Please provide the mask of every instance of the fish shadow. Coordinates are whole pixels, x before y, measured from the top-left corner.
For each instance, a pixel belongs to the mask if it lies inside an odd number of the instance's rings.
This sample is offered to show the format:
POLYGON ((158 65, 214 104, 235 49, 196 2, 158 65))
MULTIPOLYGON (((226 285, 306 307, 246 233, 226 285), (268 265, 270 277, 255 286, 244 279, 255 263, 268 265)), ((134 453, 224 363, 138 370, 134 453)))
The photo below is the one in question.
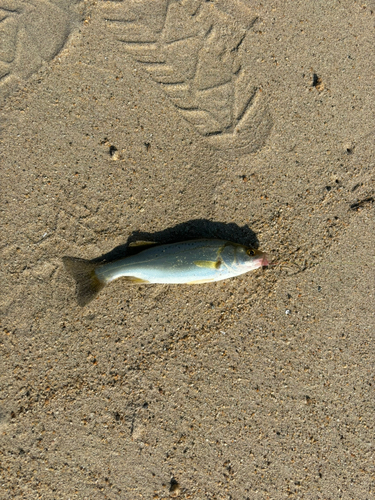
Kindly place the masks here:
POLYGON ((132 232, 128 238, 127 242, 114 248, 109 252, 93 260, 93 262, 111 261, 138 253, 151 245, 132 246, 135 242, 140 241, 144 242, 148 241, 153 242, 158 245, 204 238, 207 239, 220 239, 242 244, 258 250, 259 242, 255 232, 250 229, 247 225, 241 227, 234 223, 229 223, 215 222, 205 219, 194 219, 154 233, 137 231, 132 232))

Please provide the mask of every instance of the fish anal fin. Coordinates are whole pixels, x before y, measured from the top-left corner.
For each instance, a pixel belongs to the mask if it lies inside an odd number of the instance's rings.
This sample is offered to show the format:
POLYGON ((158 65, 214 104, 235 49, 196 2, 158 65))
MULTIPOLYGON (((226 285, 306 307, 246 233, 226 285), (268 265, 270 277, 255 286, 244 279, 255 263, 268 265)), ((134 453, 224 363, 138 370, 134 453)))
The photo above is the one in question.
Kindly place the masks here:
POLYGON ((221 266, 221 262, 220 260, 214 261, 207 261, 201 260, 203 261, 194 261, 194 264, 199 267, 204 268, 215 269, 219 269, 221 266))
POLYGON ((205 279, 201 279, 188 282, 186 284, 190 285, 193 284, 201 284, 211 282, 215 281, 214 280, 214 278, 207 278, 205 279))
POLYGON ((124 276, 123 279, 128 282, 135 284, 145 284, 150 283, 150 282, 141 278, 140 278, 133 276, 124 276))

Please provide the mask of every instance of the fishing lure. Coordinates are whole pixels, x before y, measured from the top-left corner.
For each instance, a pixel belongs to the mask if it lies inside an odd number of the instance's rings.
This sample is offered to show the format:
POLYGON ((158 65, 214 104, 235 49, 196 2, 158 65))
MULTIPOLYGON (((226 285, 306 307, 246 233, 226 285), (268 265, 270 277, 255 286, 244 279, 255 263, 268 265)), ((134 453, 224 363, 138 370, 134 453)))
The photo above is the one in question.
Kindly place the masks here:
POLYGON ((151 283, 176 284, 196 284, 213 282, 230 278, 243 274, 261 267, 269 265, 266 254, 260 251, 239 244, 217 239, 201 239, 182 242, 152 246, 134 255, 110 262, 99 262, 64 256, 63 261, 66 269, 75 279, 77 286, 77 298, 79 305, 83 306, 90 302, 105 285, 118 278, 124 278, 127 282, 136 284, 151 283))

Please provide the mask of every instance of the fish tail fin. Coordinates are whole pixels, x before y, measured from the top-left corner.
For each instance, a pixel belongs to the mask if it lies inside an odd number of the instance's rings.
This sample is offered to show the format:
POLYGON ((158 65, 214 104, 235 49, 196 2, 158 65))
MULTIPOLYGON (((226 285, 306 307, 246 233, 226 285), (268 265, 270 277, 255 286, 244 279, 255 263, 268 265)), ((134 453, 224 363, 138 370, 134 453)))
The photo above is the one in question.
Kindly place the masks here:
POLYGON ((106 283, 100 280, 94 270, 101 264, 99 263, 79 258, 69 257, 65 257, 63 257, 63 261, 65 268, 68 272, 76 281, 76 293, 77 301, 80 306, 84 306, 94 299, 99 292, 105 285, 106 283))

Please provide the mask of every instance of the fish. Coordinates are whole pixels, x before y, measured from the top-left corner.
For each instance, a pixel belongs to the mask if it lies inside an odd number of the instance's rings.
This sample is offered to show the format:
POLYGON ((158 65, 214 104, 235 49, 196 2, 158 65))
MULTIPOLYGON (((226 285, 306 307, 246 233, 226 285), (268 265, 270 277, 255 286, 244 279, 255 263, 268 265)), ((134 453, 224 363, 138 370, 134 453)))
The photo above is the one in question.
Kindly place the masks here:
MULTIPOLYGON (((123 278, 126 282, 134 284, 199 284, 219 281, 234 277, 265 266, 269 266, 268 257, 264 252, 240 244, 218 239, 197 239, 177 243, 159 244, 148 242, 149 246, 134 255, 124 257, 110 262, 91 260, 65 256, 63 262, 66 270, 75 279, 77 301, 80 306, 85 306, 109 283, 118 278, 123 278)), ((145 242, 138 243, 144 247, 145 242)), ((137 242, 131 246, 138 246, 137 242)))

